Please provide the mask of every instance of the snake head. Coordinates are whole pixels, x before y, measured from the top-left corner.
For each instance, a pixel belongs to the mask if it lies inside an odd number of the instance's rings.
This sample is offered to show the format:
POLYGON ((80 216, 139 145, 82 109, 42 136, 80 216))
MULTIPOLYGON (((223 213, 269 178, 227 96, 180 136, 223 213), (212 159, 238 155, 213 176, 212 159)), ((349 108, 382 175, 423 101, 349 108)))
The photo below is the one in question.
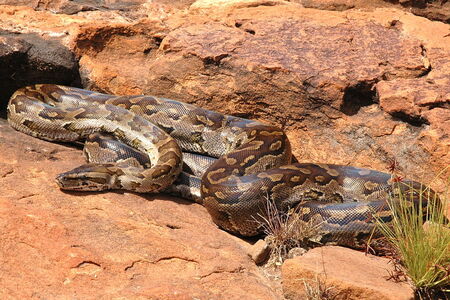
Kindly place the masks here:
MULTIPOLYGON (((417 209, 422 210, 425 222, 430 210, 438 212, 446 209, 445 203, 440 198, 437 192, 430 188, 418 182, 413 181, 409 180, 403 180, 395 184, 394 191, 394 198, 407 201, 417 209)), ((438 222, 443 222, 444 224, 448 224, 450 220, 445 215, 442 220, 438 222)))
POLYGON ((423 207, 425 207, 432 201, 440 201, 438 195, 435 191, 428 187, 418 182, 413 181, 409 180, 403 180, 395 184, 394 189, 394 195, 413 202, 414 203, 423 207))
POLYGON ((85 164, 67 172, 59 174, 56 178, 57 183, 61 189, 65 190, 80 191, 101 191, 109 189, 115 189, 120 188, 117 179, 117 168, 115 168, 113 164, 85 164))

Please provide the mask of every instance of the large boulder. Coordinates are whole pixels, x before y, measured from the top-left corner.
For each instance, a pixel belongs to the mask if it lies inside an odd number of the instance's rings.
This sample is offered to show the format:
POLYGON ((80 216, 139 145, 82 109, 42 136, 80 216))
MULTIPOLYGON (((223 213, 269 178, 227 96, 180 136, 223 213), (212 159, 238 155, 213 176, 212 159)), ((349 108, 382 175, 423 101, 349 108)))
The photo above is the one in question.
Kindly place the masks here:
POLYGON ((355 165, 387 171, 392 161, 397 161, 403 176, 430 183, 438 190, 444 190, 446 174, 436 179, 436 175, 449 163, 448 110, 449 68, 445 67, 449 49, 448 36, 428 33, 447 32, 449 25, 433 22, 394 9, 379 9, 374 12, 328 12, 325 17, 322 11, 302 8, 291 3, 272 1, 267 6, 260 1, 234 1, 223 10, 217 9, 216 3, 204 1, 188 14, 174 16, 166 21, 144 21, 134 24, 105 27, 91 26, 82 28, 75 39, 74 50, 79 55, 82 81, 85 87, 110 93, 152 94, 182 100, 225 113, 268 121, 283 127, 290 137, 295 154, 300 161, 324 162, 355 165), (417 24, 430 30, 418 30, 417 24))
MULTIPOLYGON (((375 9, 367 11, 348 10, 341 12, 306 9, 297 4, 278 0, 214 1, 201 0, 192 4, 190 10, 160 11, 145 7, 146 18, 128 19, 115 10, 86 12, 71 16, 34 11, 24 7, 2 6, 0 22, 5 31, 19 33, 20 38, 33 34, 45 43, 59 45, 73 52, 78 59, 81 86, 103 92, 119 94, 152 94, 189 102, 225 113, 268 121, 284 128, 289 135, 297 160, 354 165, 386 171, 395 160, 403 176, 430 184, 439 191, 444 191, 447 174, 441 172, 449 163, 449 100, 448 35, 449 25, 424 19, 396 9, 375 9)), ((22 81, 13 81, 2 89, 3 108, 9 96, 18 85, 38 82, 50 82, 78 85, 76 78, 65 68, 61 77, 57 71, 39 79, 24 73, 22 81)), ((15 78, 14 71, 30 66, 20 63, 1 76, 15 78)), ((5 48, 11 49, 16 41, 9 38, 5 48)), ((8 60, 8 55, 0 55, 0 60, 8 60)), ((23 50, 7 51, 18 54, 23 50)))

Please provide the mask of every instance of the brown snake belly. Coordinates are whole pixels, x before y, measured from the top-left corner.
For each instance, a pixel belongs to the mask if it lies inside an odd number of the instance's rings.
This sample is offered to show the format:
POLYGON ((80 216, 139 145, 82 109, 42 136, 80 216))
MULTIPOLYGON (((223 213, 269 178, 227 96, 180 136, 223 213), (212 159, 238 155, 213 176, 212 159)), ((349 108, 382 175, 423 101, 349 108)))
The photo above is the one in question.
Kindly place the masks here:
MULTIPOLYGON (((253 236, 262 232, 262 220, 266 215, 267 200, 273 201, 282 212, 302 204, 306 218, 321 217, 323 242, 333 242, 344 245, 357 246, 358 241, 369 234, 373 227, 373 213, 384 213, 388 210, 387 203, 400 189, 408 194, 411 186, 420 188, 420 183, 405 180, 399 185, 394 185, 389 174, 361 168, 323 164, 308 164, 292 163, 292 155, 289 141, 282 129, 259 122, 222 114, 177 101, 149 96, 113 96, 80 89, 46 84, 22 88, 11 97, 8 107, 8 120, 13 127, 28 134, 49 140, 62 141, 84 140, 94 132, 109 133, 116 139, 143 153, 151 159, 145 163, 116 163, 112 161, 102 162, 92 159, 90 164, 65 173, 58 178, 61 188, 81 190, 126 189, 141 192, 159 192, 170 186, 181 171, 182 151, 211 157, 205 168, 192 175, 191 185, 199 190, 196 196, 191 197, 205 206, 216 224, 226 230, 245 236, 253 236)), ((135 161, 143 160, 134 156, 135 161)))

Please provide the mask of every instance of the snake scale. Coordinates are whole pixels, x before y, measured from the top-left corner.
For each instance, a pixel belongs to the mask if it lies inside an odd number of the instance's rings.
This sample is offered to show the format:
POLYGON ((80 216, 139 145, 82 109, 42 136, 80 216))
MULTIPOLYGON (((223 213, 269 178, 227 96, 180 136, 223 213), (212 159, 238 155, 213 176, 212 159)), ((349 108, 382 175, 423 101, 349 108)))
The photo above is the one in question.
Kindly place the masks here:
POLYGON ((227 231, 244 236, 254 236, 262 232, 262 220, 266 216, 266 206, 269 198, 281 212, 301 205, 304 219, 320 217, 321 242, 357 247, 361 245, 370 233, 374 225, 372 216, 374 212, 389 218, 388 200, 401 190, 407 194, 411 186, 418 190, 420 183, 404 179, 400 185, 393 182, 390 174, 355 167, 326 164, 294 163, 289 141, 285 133, 279 128, 259 122, 222 114, 177 101, 150 96, 114 96, 76 88, 47 84, 40 84, 21 88, 13 94, 8 105, 8 119, 11 126, 20 131, 45 140, 69 142, 86 141, 85 150, 88 163, 58 176, 57 181, 61 189, 95 191, 109 189, 122 189, 139 192, 174 192, 204 205, 216 224, 227 231))

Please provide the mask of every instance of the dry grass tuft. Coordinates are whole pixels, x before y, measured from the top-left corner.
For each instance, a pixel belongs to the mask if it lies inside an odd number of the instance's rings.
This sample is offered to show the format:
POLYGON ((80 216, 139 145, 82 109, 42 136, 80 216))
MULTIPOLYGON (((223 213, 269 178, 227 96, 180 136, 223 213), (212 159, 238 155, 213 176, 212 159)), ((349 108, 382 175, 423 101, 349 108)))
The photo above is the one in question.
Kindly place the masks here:
POLYGON ((271 252, 268 264, 272 264, 278 266, 286 259, 290 250, 294 248, 308 248, 311 243, 309 240, 318 234, 318 229, 320 224, 318 224, 312 220, 307 222, 303 221, 301 209, 293 209, 287 212, 283 212, 278 209, 275 203, 267 198, 266 207, 266 215, 260 217, 264 220, 261 222, 264 229, 264 233, 267 235, 266 240, 267 243, 271 249, 271 252))
POLYGON ((332 300, 337 299, 340 294, 333 286, 329 286, 326 282, 323 276, 317 274, 314 280, 309 280, 303 279, 305 298, 307 300, 332 300))

